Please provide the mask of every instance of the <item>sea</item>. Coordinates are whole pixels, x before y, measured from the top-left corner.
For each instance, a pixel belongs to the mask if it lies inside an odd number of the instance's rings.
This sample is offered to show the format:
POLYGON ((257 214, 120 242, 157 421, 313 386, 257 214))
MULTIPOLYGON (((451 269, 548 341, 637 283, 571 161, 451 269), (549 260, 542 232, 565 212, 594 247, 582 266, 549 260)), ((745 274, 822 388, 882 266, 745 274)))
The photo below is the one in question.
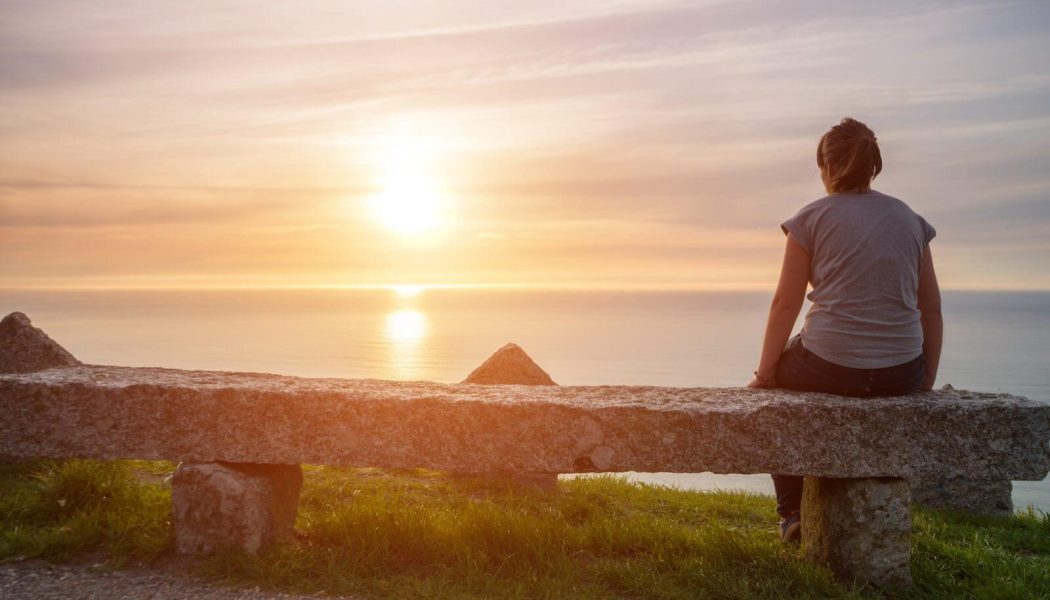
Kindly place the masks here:
MULTIPOLYGON (((561 385, 626 384, 690 387, 744 386, 756 369, 771 291, 626 291, 396 286, 391 288, 152 290, 0 290, 0 315, 19 310, 85 363, 262 372, 308 376, 459 382, 499 347, 511 341, 519 345, 561 385)), ((945 342, 937 385, 986 392, 1007 392, 1050 404, 1050 292, 945 291, 943 295, 945 342)), ((773 494, 768 475, 628 473, 630 480, 689 489, 726 489, 773 494)), ((1050 513, 1050 478, 1041 482, 1014 482, 1014 506, 1050 513)))

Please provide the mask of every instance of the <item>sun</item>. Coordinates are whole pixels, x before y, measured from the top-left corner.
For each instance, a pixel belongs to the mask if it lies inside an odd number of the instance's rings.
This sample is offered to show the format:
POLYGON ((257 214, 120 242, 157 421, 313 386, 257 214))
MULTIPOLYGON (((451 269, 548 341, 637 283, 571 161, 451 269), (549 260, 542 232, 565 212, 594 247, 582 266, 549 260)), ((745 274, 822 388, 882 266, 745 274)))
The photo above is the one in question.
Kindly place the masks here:
POLYGON ((405 130, 399 130, 383 142, 381 150, 378 154, 378 181, 379 191, 369 198, 372 212, 376 219, 389 230, 403 235, 416 235, 437 229, 443 225, 443 214, 447 200, 433 174, 435 154, 433 145, 405 130))

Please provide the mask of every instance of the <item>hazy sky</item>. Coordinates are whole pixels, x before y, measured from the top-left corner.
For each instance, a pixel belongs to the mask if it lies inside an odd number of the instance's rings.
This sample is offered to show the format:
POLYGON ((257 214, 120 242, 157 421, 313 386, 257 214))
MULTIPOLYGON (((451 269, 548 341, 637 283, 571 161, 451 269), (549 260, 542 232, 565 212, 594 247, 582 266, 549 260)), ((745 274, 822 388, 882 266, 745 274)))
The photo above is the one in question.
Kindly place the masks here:
POLYGON ((774 285, 784 240, 777 225, 801 206, 823 195, 814 160, 815 143, 827 128, 847 114, 867 122, 880 139, 886 166, 874 187, 909 203, 939 229, 933 252, 945 287, 1050 288, 1050 6, 1049 2, 569 2, 399 2, 49 2, 5 0, 0 10, 0 286, 335 285, 438 283, 752 287, 774 285), (392 139, 421 152, 444 225, 418 236, 384 228, 371 208, 382 189, 392 139))

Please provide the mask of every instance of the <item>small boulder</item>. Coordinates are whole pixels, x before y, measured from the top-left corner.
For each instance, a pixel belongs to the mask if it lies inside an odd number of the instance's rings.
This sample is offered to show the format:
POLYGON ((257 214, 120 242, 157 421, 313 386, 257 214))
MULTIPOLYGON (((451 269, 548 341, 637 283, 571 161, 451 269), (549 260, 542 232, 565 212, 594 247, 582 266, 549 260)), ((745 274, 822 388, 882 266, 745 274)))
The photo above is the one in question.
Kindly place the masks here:
POLYGON ((497 384, 550 385, 556 385, 547 373, 541 368, 516 344, 508 343, 497 351, 472 372, 462 383, 468 383, 492 385, 497 384))
POLYGON ((29 318, 21 312, 13 312, 0 321, 0 373, 29 373, 56 367, 76 366, 82 364, 78 360, 40 329, 33 326, 29 318))
POLYGON ((205 555, 229 548, 236 548, 252 554, 272 543, 292 536, 303 478, 300 465, 280 465, 225 463, 181 463, 172 477, 172 502, 176 552, 180 554, 205 555))

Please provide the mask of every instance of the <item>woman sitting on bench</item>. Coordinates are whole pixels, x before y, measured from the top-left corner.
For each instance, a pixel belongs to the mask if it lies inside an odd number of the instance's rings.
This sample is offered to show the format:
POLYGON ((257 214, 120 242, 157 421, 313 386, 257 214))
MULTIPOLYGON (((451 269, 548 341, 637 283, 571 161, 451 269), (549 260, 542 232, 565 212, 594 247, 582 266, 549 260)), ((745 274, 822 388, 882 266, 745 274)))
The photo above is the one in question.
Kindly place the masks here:
MULTIPOLYGON (((817 147, 817 163, 828 195, 803 207, 781 226, 787 238, 781 274, 768 319, 760 362, 749 387, 777 387, 852 396, 890 396, 931 389, 936 377, 942 342, 940 295, 929 244, 936 233, 933 227, 900 200, 871 189, 871 182, 882 170, 882 160, 875 134, 861 122, 847 117, 824 134, 817 147), (807 283, 813 286, 808 297, 812 304, 800 333, 787 341, 803 304, 807 283)), ((796 542, 799 538, 803 477, 773 474, 782 540, 796 542)))

